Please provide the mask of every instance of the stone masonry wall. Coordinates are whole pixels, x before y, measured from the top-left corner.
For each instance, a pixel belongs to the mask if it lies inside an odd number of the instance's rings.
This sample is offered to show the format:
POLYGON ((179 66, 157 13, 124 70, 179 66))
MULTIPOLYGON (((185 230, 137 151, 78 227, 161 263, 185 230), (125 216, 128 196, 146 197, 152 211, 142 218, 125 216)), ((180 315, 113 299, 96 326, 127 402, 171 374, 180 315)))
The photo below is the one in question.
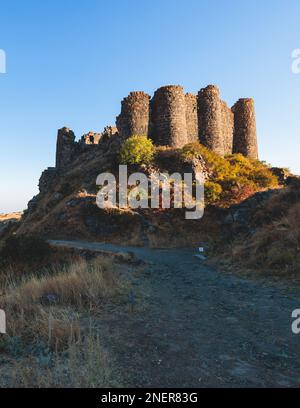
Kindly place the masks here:
POLYGON ((232 154, 233 144, 233 137, 234 119, 234 115, 232 111, 227 105, 224 101, 221 101, 222 119, 222 129, 223 133, 224 149, 224 154, 232 154))
POLYGON ((178 148, 183 146, 188 143, 188 138, 186 118, 186 101, 184 92, 182 86, 172 86, 160 87, 155 93, 151 103, 152 111, 151 117, 152 129, 151 136, 156 144, 161 145, 166 145, 178 148))
POLYGON ((56 169, 62 169, 67 166, 72 162, 73 158, 74 149, 76 145, 75 140, 75 135, 73 131, 65 127, 58 130, 57 140, 56 159, 56 169))
POLYGON ((196 95, 189 93, 185 95, 186 105, 186 120, 187 132, 188 140, 189 142, 193 142, 198 141, 198 136, 199 132, 198 125, 198 100, 197 95, 196 95))
POLYGON ((198 94, 198 116, 200 125, 199 130, 199 140, 204 146, 222 156, 224 155, 223 121, 222 114, 222 106, 219 89, 215 85, 210 85, 205 88, 201 89, 198 94))
POLYGON ((88 145, 98 145, 100 141, 102 136, 100 133, 96 133, 92 131, 89 132, 81 137, 81 143, 88 145))
POLYGON ((117 125, 118 131, 121 136, 125 138, 135 135, 149 135, 149 121, 150 115, 149 111, 150 105, 150 96, 143 92, 131 92, 128 97, 124 98, 122 102, 122 106, 121 113, 117 119, 117 125))
MULTIPOLYGON (((254 100, 249 98, 241 99, 230 109, 225 102, 221 100, 219 90, 214 84, 200 90, 198 95, 190 94, 185 94, 181 86, 170 85, 159 88, 154 94, 152 101, 149 95, 143 92, 131 92, 122 102, 122 108, 116 122, 117 127, 106 127, 102 133, 89 132, 83 136, 79 142, 75 142, 75 136, 72 130, 65 127, 59 130, 57 138, 56 165, 57 170, 64 170, 77 156, 93 149, 105 149, 112 140, 118 140, 119 144, 123 138, 127 138, 133 135, 145 135, 151 138, 156 145, 168 146, 179 149, 188 143, 198 141, 206 147, 222 156, 233 153, 240 153, 249 158, 258 159, 258 154, 254 100)), ((52 176, 53 172, 44 173, 46 178, 52 176)))
POLYGON ((237 103, 232 108, 234 115, 234 125, 233 148, 233 153, 240 153, 247 157, 254 159, 258 159, 258 148, 257 144, 256 123, 255 113, 254 100, 250 98, 245 98, 237 101, 237 103))

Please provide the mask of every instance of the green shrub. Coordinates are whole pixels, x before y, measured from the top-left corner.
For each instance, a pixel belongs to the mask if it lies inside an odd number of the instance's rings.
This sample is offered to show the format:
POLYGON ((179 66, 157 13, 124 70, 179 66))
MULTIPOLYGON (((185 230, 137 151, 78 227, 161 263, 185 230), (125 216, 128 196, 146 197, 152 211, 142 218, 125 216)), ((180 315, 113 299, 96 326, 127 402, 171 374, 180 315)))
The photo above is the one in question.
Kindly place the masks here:
POLYGON ((261 161, 250 159, 240 154, 233 154, 222 157, 206 148, 197 142, 186 144, 179 152, 180 161, 187 162, 200 157, 204 160, 209 174, 209 180, 206 184, 205 191, 207 202, 212 203, 221 199, 228 202, 237 201, 244 199, 248 196, 263 188, 270 188, 278 186, 278 180, 271 171, 268 165, 261 161))
POLYGON ((180 157, 182 161, 187 162, 192 161, 192 160, 201 156, 202 156, 203 152, 203 146, 196 142, 192 143, 190 143, 186 145, 181 149, 180 153, 180 157))
POLYGON ((266 188, 274 187, 278 185, 278 180, 276 176, 266 167, 260 166, 261 165, 256 165, 253 170, 251 174, 250 172, 249 179, 253 181, 257 187, 266 188))
POLYGON ((227 177, 220 181, 221 186, 224 191, 229 191, 229 192, 234 190, 239 189, 242 187, 246 187, 246 186, 254 190, 258 189, 254 182, 250 179, 244 176, 233 176, 231 177, 227 177))
POLYGON ((206 148, 198 142, 194 142, 186 145, 180 150, 180 157, 182 161, 187 162, 197 158, 202 157, 204 160, 208 169, 211 174, 211 178, 215 181, 219 181, 230 175, 230 164, 227 160, 210 150, 206 148))
POLYGON ((205 184, 204 188, 205 192, 205 199, 206 203, 210 203, 209 204, 217 201, 221 198, 222 190, 222 189, 221 185, 215 182, 209 181, 208 180, 205 184))
POLYGON ((0 252, 0 258, 2 262, 16 263, 30 263, 39 262, 44 260, 50 256, 52 252, 51 246, 45 241, 37 237, 31 236, 19 235, 21 236, 11 236, 5 240, 5 241, 0 252))
POLYGON ((122 164, 133 165, 148 164, 152 162, 154 158, 155 148, 153 145, 152 141, 145 136, 132 136, 126 140, 121 148, 120 155, 120 163, 122 164))
POLYGON ((231 166, 235 166, 238 169, 242 170, 247 171, 251 170, 252 164, 251 165, 250 159, 246 158, 246 157, 239 153, 235 154, 227 155, 225 159, 229 162, 231 166))
POLYGON ((227 156, 226 160, 229 162, 232 168, 232 172, 235 173, 236 178, 247 180, 253 182, 255 188, 265 188, 276 187, 278 184, 278 180, 276 176, 272 173, 268 165, 260 161, 247 158, 240 154, 236 154, 227 156))

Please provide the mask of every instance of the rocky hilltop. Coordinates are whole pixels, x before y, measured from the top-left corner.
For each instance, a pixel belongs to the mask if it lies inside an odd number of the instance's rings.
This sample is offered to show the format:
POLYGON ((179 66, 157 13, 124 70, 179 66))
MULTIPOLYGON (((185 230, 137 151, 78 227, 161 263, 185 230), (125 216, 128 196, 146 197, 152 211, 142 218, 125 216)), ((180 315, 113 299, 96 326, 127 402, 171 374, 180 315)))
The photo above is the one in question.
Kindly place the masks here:
MULTIPOLYGON (((230 110, 221 99, 218 88, 211 85, 199 91, 197 95, 185 94, 180 86, 165 86, 156 91, 153 98, 142 92, 133 92, 122 101, 120 114, 116 120, 116 126, 107 126, 102 133, 88 132, 77 141, 74 132, 66 127, 59 130, 57 137, 56 166, 43 171, 39 183, 39 194, 30 201, 19 226, 14 229, 17 234, 37 235, 50 239, 75 239, 112 242, 131 245, 172 246, 198 245, 202 242, 216 242, 230 231, 237 231, 239 220, 243 229, 246 204, 241 210, 235 209, 234 229, 229 221, 234 208, 256 194, 276 192, 279 186, 284 184, 289 175, 284 169, 272 169, 258 160, 254 104, 252 99, 240 99, 230 110), (172 173, 201 172, 205 180, 206 208, 204 218, 197 220, 186 220, 181 209, 151 209, 125 210, 114 208, 101 210, 96 205, 96 178, 100 173, 107 172, 117 175, 120 162, 120 150, 133 135, 142 136, 152 142, 155 153, 151 163, 138 163, 129 166, 129 171, 141 171, 149 177, 155 171, 172 173)), ((258 194, 257 202, 261 202, 258 194)))

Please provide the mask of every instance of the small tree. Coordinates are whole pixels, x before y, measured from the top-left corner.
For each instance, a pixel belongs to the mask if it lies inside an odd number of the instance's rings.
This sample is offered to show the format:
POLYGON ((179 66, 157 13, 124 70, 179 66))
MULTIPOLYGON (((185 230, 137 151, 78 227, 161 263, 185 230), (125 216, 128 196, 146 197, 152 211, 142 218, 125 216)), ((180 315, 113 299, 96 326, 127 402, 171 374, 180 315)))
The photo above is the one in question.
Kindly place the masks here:
POLYGON ((133 165, 148 164, 152 162, 154 157, 155 149, 154 145, 153 145, 152 141, 145 136, 140 136, 134 135, 126 140, 121 148, 120 155, 120 163, 122 164, 133 165))

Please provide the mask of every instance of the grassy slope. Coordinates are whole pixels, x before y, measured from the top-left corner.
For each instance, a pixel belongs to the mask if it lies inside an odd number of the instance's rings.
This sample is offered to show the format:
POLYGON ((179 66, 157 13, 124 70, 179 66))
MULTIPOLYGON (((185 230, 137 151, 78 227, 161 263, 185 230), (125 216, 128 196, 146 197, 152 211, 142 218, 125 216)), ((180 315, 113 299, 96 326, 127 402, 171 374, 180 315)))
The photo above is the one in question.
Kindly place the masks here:
POLYGON ((102 347, 100 333, 94 327, 94 322, 104 311, 106 306, 114 302, 121 302, 128 290, 128 284, 122 274, 122 266, 101 257, 88 263, 82 260, 78 260, 64 267, 49 269, 41 274, 31 274, 20 279, 9 273, 9 267, 6 271, 2 270, 0 307, 6 311, 8 335, 0 337, 0 387, 103 387, 120 385, 119 373, 113 367, 111 358, 102 347))
POLYGON ((81 239, 93 241, 103 241, 131 245, 143 245, 147 243, 153 247, 197 246, 200 242, 214 240, 220 233, 223 209, 250 196, 256 192, 272 187, 277 183, 276 179, 265 165, 259 162, 248 160, 239 155, 235 155, 224 159, 206 149, 196 142, 181 149, 158 148, 154 162, 149 166, 132 166, 133 171, 141 170, 146 171, 150 175, 153 169, 157 171, 180 172, 192 171, 194 160, 203 163, 208 178, 205 185, 206 203, 211 204, 212 208, 207 208, 203 219, 194 221, 185 219, 184 210, 139 210, 134 212, 130 210, 122 211, 116 209, 111 211, 101 210, 95 205, 95 198, 96 190, 95 181, 98 174, 102 172, 118 173, 118 151, 95 149, 79 157, 67 170, 63 176, 57 178, 47 191, 41 193, 38 197, 36 209, 28 214, 23 220, 17 234, 34 234, 53 239, 81 239))
POLYGON ((299 278, 300 276, 300 186, 292 186, 273 192, 265 204, 252 209, 249 222, 245 230, 237 234, 232 233, 228 244, 218 243, 216 253, 221 252, 222 256, 216 258, 218 262, 223 261, 225 265, 231 266, 241 271, 248 271, 253 274, 263 274, 276 275, 299 278))

